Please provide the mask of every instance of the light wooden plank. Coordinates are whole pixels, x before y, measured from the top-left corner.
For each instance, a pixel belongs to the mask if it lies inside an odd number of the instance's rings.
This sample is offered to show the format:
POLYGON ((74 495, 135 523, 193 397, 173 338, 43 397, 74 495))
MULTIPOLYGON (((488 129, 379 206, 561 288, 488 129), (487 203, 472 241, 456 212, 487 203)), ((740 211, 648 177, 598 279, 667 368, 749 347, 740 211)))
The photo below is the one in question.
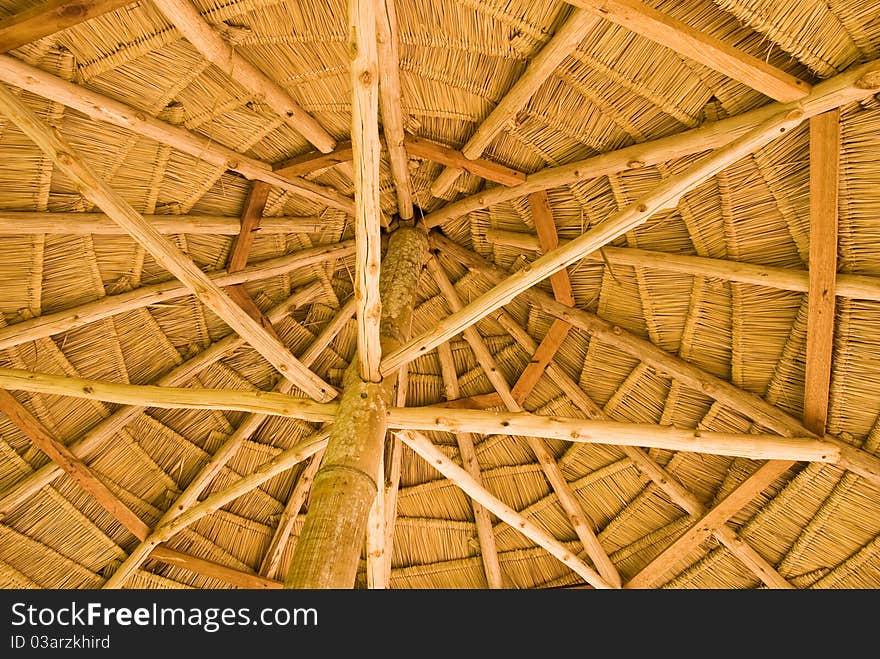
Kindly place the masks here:
POLYGON ((840 147, 840 113, 836 110, 813 117, 810 121, 810 227, 809 280, 804 407, 804 425, 811 431, 821 435, 825 432, 829 400, 834 337, 835 285, 837 266, 838 203, 840 147))

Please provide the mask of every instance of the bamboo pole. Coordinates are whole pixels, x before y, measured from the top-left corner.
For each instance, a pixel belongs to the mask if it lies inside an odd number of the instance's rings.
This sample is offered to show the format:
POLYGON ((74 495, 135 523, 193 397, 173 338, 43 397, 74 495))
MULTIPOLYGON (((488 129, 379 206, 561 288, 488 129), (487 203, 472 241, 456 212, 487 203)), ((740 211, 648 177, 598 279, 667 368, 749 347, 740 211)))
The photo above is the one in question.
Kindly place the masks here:
POLYGON ((569 551, 551 535, 495 497, 476 482, 473 477, 447 457, 433 445, 427 437, 415 431, 410 430, 396 433, 402 440, 429 464, 456 485, 470 497, 487 508, 503 521, 532 541, 542 547, 596 588, 608 589, 612 587, 594 570, 569 551))
POLYGON ((337 146, 334 138, 323 128, 317 120, 299 106, 282 87, 241 55, 200 14, 188 0, 152 0, 155 6, 205 58, 234 80, 267 104, 292 128, 298 132, 322 152, 330 152, 337 146))
POLYGON ((131 572, 122 567, 131 564, 141 564, 157 546, 169 539, 185 528, 253 489, 315 454, 326 447, 330 430, 324 429, 305 439, 261 465, 252 473, 240 479, 225 489, 212 494, 171 521, 155 528, 152 532, 102 586, 106 589, 117 589, 122 587, 131 572))
POLYGON ((381 253, 379 179, 378 95, 379 79, 376 31, 378 0, 348 0, 349 51, 351 56, 350 76, 353 88, 351 137, 354 161, 355 215, 355 234, 356 252, 354 285, 357 304, 357 357, 360 379, 369 382, 380 382, 379 367, 381 356, 379 329, 382 311, 379 288, 381 253))
MULTIPOLYGON (((477 531, 481 559, 489 588, 500 589, 504 588, 503 574, 498 557, 497 546, 490 514, 484 506, 471 499, 471 506, 477 531)), ((457 400, 460 396, 457 374, 451 349, 447 342, 437 346, 443 381, 447 400, 457 400)), ((475 449, 473 435, 469 433, 456 433, 456 438, 463 467, 477 484, 482 485, 481 473, 475 449)))
POLYGON ((656 212, 674 205, 682 195, 734 162, 746 156, 779 136, 798 126, 803 119, 803 113, 797 109, 775 116, 724 147, 696 163, 680 174, 671 177, 659 185, 651 192, 572 241, 545 254, 524 268, 513 274, 459 311, 439 322, 435 328, 413 339, 383 358, 380 370, 384 373, 394 371, 404 363, 426 353, 437 345, 465 329, 540 281, 621 235, 643 224, 656 212))
MULTIPOLYGON (((356 358, 344 374, 344 389, 334 420, 334 428, 321 466, 314 480, 311 505, 285 582, 287 588, 352 588, 355 582, 370 507, 378 492, 376 479, 382 454, 387 422, 386 408, 391 401, 394 379, 388 376, 381 382, 365 382, 359 377, 356 358)), ((427 248, 427 239, 423 230, 402 226, 392 233, 381 271, 380 287, 382 306, 380 337, 383 351, 400 345, 407 337, 417 287, 427 248)))
POLYGON ((804 425, 813 432, 824 435, 828 410, 834 337, 835 283, 837 264, 838 199, 840 148, 840 112, 836 110, 813 117, 810 121, 810 223, 809 280, 804 404, 804 425))
MULTIPOLYGON (((32 318, 0 328, 0 349, 4 349, 87 325, 93 322, 132 310, 164 303, 190 294, 190 289, 176 281, 172 280, 152 285, 140 287, 127 292, 107 296, 82 305, 32 318)), ((236 273, 231 274, 224 271, 206 273, 218 287, 261 280, 280 275, 311 265, 323 264, 355 253, 353 241, 346 241, 335 246, 311 248, 273 259, 260 262, 236 273)), ((309 286, 311 300, 316 295, 315 290, 309 286)))
POLYGON ((37 118, 35 114, 4 86, 0 85, 0 110, 45 152, 52 160, 78 187, 83 194, 117 222, 165 268, 189 288, 194 295, 238 333, 286 378, 316 400, 327 401, 337 394, 332 387, 303 366, 278 339, 269 334, 208 277, 178 248, 156 231, 120 196, 90 170, 70 146, 63 141, 37 118))
POLYGON ((382 121, 392 177, 397 195, 399 217, 404 220, 411 220, 413 216, 413 207, 409 179, 408 155, 404 146, 404 123, 401 102, 402 95, 400 81, 399 64, 398 26, 394 0, 376 0, 377 10, 377 17, 376 31, 378 51, 379 97, 382 121))
POLYGON ((425 216, 424 221, 427 227, 435 227, 448 220, 538 191, 673 160, 724 146, 777 114, 795 110, 801 111, 808 118, 875 94, 880 88, 880 59, 854 67, 813 87, 808 96, 790 103, 772 103, 742 114, 715 122, 708 122, 697 128, 670 136, 638 144, 558 167, 548 168, 528 176, 526 183, 510 188, 499 187, 484 191, 449 204, 425 216))
MULTIPOLYGON (((103 213, 0 211, 0 236, 38 234, 68 235, 79 234, 126 235, 124 230, 103 213)), ((239 217, 212 215, 188 215, 142 215, 161 234, 177 234, 238 235, 242 229, 239 217)), ((321 217, 300 216, 263 217, 258 230, 260 235, 293 233, 302 234, 320 233, 327 222, 321 217)))
POLYGON ((653 41, 740 82, 778 101, 788 102, 803 98, 810 90, 809 84, 757 58, 742 51, 711 35, 698 30, 637 0, 565 0, 590 15, 612 22, 653 41))
MULTIPOLYGON (((533 58, 522 75, 478 127, 474 133, 461 149, 464 156, 469 159, 478 158, 502 129, 525 105, 542 84, 547 80, 563 61, 577 46, 591 29, 601 21, 590 12, 575 8, 560 28, 533 58)), ((463 171, 458 168, 445 168, 431 186, 431 194, 437 197, 443 196, 463 171)))
MULTIPOLYGON (((526 440, 542 469, 548 482, 555 493, 574 530, 603 579, 613 587, 619 588, 621 584, 620 575, 599 542, 594 530, 592 521, 588 518, 548 447, 540 438, 526 436, 526 440)), ((510 387, 497 365, 493 356, 473 325, 464 331, 464 336, 483 370, 509 411, 518 413, 524 410, 514 397, 510 387)), ((428 260, 427 266, 451 309, 456 312, 462 308, 462 303, 456 291, 435 258, 428 260)))
POLYGON ((98 93, 59 78, 7 55, 0 55, 0 80, 77 110, 94 119, 127 129, 141 136, 158 141, 205 162, 237 172, 249 179, 260 180, 308 199, 354 215, 354 204, 352 200, 339 194, 335 190, 300 178, 288 177, 273 171, 271 165, 246 156, 219 144, 210 138, 196 134, 149 116, 143 112, 98 93))
MULTIPOLYGON (((603 256, 613 265, 623 265, 652 268, 665 271, 700 276, 716 277, 724 280, 799 292, 809 292, 809 271, 754 264, 714 258, 663 252, 638 248, 604 246, 601 251, 583 256, 585 261, 598 263, 604 261, 603 256)), ((830 287, 836 296, 880 301, 880 277, 837 273, 830 287)), ((528 233, 489 229, 485 232, 487 241, 533 251, 542 251, 536 236, 528 233)))
MULTIPOLYGON (((164 387, 180 385, 214 363, 243 346, 244 340, 233 334, 212 344, 200 353, 173 369, 157 381, 155 385, 164 387)), ((99 447, 134 418, 146 410, 146 406, 126 405, 93 427, 82 436, 68 445, 68 449, 79 459, 86 459, 99 447)), ((51 483, 62 472, 57 465, 48 464, 0 494, 0 519, 43 487, 51 483)), ((320 283, 314 283, 296 292, 280 304, 269 311, 268 317, 272 320, 278 320, 291 309, 310 300, 321 292, 323 288, 320 283)))

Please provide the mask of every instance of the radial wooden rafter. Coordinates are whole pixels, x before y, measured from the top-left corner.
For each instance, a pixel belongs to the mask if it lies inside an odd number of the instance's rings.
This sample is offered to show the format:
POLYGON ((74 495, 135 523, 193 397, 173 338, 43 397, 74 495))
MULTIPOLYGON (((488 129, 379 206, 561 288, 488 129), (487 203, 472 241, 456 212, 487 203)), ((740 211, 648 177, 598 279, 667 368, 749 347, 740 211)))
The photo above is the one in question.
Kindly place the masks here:
MULTIPOLYGON (((852 457, 852 452, 848 449, 846 450, 842 447, 837 447, 841 451, 840 455, 840 459, 844 461, 852 457), (845 453, 849 458, 843 458, 845 453)), ((552 354, 551 356, 547 356, 546 360, 542 359, 540 363, 541 364, 540 369, 542 370, 545 368, 552 368, 552 354)), ((638 3, 618 2, 614 4, 616 5, 624 6, 624 5, 628 6, 632 4, 636 4, 638 3)), ((728 527, 717 527, 710 529, 713 533, 714 532, 722 533, 720 529, 728 527)), ((843 276, 838 279, 838 294, 846 295, 846 293, 840 293, 840 284, 843 276)), ((810 285, 811 291, 815 285, 817 288, 819 284, 813 284, 811 279, 811 287, 810 285)), ((826 383, 825 392, 825 398, 827 402, 827 381, 826 383)), ((831 286, 833 287, 834 276, 832 272, 831 279, 832 283, 831 286)), ((833 309, 833 295, 831 295, 831 304, 833 309)), ((585 2, 573 3, 576 4, 590 4, 585 2)), ((827 282, 827 277, 826 275, 825 283, 826 289, 828 285, 827 282)), ((812 278, 813 271, 812 267, 810 271, 812 278)), ((567 323, 567 321, 560 320, 559 322, 563 322, 567 323)), ((798 278, 800 279, 801 275, 799 273, 798 278)), ((721 535, 718 535, 719 539, 721 539, 721 535)), ((801 289, 791 289, 794 290, 803 290, 801 289)), ((535 370, 539 369, 536 365, 535 370)), ((266 586, 269 587, 276 587, 274 586, 266 586)), ((799 282, 797 285, 801 285, 799 282)), ((246 577, 242 577, 243 580, 246 577)), ((826 294, 826 298, 828 297, 826 294)))

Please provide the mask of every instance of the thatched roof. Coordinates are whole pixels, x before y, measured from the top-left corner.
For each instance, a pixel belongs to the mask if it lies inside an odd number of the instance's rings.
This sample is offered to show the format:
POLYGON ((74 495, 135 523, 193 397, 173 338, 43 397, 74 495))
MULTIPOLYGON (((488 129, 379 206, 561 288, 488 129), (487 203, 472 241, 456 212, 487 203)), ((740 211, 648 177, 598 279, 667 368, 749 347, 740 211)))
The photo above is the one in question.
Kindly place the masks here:
MULTIPOLYGON (((142 588, 278 587, 283 580, 311 505, 309 491, 324 445, 312 440, 330 407, 303 402, 298 416, 288 398, 243 394, 285 390, 274 336, 322 382, 337 388, 357 349, 362 303, 354 303, 366 235, 378 236, 378 212, 358 229, 356 207, 377 187, 386 233, 413 222, 430 230, 431 259, 420 275, 409 343, 383 365, 409 364, 394 407, 427 407, 408 436, 390 409, 385 497, 390 553, 390 588, 538 588, 587 585, 593 567, 606 583, 669 588, 874 588, 880 586, 880 335, 880 75, 880 4, 874 0, 688 0, 533 2, 525 0, 403 0, 351 3, 397 13, 379 49, 381 146, 378 183, 358 176, 378 127, 367 96, 368 124, 351 149, 353 101, 348 7, 339 0, 108 1, 52 14, 42 0, 3 0, 0 14, 0 228, 0 384, 13 395, 0 397, 0 583, 3 588, 97 588, 181 507, 202 509, 139 559, 124 585, 142 588), (118 206, 94 191, 103 185, 187 257, 188 281, 119 219, 118 206), (510 294, 462 326, 454 310, 506 285, 510 294), (245 305, 264 325, 234 332, 229 298, 245 305), (470 477, 482 487, 477 506, 452 469, 471 453, 470 477), (215 306, 192 263, 220 286, 243 285, 215 306), (431 442, 451 466, 440 473, 411 447, 431 442), (280 455, 285 465, 239 488, 236 483, 280 455), (105 384, 190 388, 187 396, 105 384), (261 222, 249 247, 238 229, 261 222), (556 237, 567 256, 551 264, 556 237), (180 5, 202 13, 195 25, 180 5)), ((356 585, 366 586, 373 559, 364 548, 356 585)), ((322 399, 300 378, 292 396, 322 399)))

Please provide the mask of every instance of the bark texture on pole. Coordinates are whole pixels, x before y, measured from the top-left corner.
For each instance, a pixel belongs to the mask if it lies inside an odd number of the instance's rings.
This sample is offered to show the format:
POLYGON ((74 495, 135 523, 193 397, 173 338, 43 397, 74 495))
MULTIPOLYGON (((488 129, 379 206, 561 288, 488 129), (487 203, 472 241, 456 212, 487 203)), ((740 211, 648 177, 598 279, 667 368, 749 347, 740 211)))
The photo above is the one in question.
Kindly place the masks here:
MULTIPOLYGON (((364 542, 369 510, 377 494, 376 476, 383 449, 387 424, 386 409, 391 402, 395 377, 391 373, 378 383, 361 381, 356 357, 345 373, 339 408, 321 467, 315 476, 308 513, 292 559, 291 567, 285 583, 286 588, 353 588, 364 542)), ((406 342, 418 283, 428 247, 427 237, 422 229, 401 226, 392 234, 382 267, 380 281, 382 312, 380 331, 382 351, 393 350, 406 342)))

